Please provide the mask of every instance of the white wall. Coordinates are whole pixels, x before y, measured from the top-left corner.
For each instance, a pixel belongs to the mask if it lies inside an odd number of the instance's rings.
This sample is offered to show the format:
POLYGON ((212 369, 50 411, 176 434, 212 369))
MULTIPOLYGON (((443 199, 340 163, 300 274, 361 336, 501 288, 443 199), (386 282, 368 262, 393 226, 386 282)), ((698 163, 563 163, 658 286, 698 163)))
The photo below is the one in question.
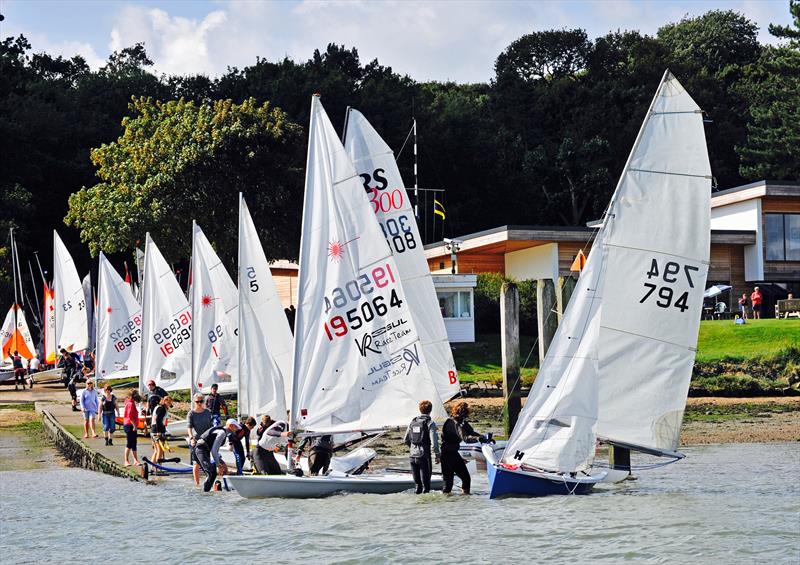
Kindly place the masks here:
POLYGON ((455 343, 470 343, 475 341, 474 318, 465 319, 445 318, 444 320, 449 342, 455 343))
POLYGON ((711 230, 754 230, 756 234, 756 241, 754 245, 744 246, 745 281, 759 281, 764 279, 764 268, 761 200, 756 198, 747 201, 711 208, 711 230))
POLYGON ((558 243, 553 243, 505 253, 505 276, 518 280, 553 279, 555 282, 558 278, 558 243))

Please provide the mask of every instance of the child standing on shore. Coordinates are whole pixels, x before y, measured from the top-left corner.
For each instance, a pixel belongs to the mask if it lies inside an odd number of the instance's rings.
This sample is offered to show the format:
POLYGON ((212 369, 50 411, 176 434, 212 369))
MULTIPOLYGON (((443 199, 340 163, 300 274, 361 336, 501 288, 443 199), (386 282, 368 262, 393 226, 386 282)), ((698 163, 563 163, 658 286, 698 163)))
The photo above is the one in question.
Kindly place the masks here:
POLYGON ((118 414, 117 398, 112 392, 112 387, 108 385, 104 389, 104 395, 100 402, 102 415, 102 427, 105 439, 105 445, 113 445, 113 434, 115 430, 115 419, 118 414))
POLYGON ((82 393, 80 399, 81 411, 83 412, 84 424, 84 438, 88 438, 90 430, 93 438, 97 438, 95 423, 95 419, 99 410, 99 401, 97 393, 94 387, 94 381, 90 379, 86 382, 86 387, 82 393))

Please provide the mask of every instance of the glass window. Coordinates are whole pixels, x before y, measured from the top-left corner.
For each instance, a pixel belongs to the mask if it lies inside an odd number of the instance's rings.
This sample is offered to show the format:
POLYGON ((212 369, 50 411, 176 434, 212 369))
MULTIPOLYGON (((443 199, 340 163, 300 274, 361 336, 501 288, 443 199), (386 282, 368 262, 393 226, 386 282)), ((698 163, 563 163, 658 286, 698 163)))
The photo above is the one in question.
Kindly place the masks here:
POLYGON ((469 291, 438 291, 437 294, 441 313, 444 318, 456 318, 467 319, 472 317, 472 293, 469 291))
POLYGON ((459 294, 459 316, 462 318, 469 318, 472 316, 471 303, 471 292, 460 291, 459 294))
POLYGON ((800 261, 800 214, 788 214, 784 216, 785 220, 784 226, 786 250, 786 261, 800 261))
POLYGON ((444 318, 456 318, 458 305, 457 298, 458 292, 440 292, 438 295, 440 309, 441 313, 444 318))
POLYGON ((784 241, 784 226, 782 214, 765 214, 765 221, 766 249, 766 260, 775 260, 780 261, 785 260, 784 241))

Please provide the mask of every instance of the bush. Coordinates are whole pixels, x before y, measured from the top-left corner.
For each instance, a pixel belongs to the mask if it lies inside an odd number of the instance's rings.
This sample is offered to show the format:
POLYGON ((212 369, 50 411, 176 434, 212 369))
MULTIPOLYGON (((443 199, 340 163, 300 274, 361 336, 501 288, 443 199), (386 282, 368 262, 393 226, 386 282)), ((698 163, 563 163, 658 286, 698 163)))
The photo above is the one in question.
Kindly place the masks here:
MULTIPOLYGON (((500 296, 503 283, 512 281, 498 273, 480 273, 477 278, 477 285, 475 291, 475 329, 478 334, 492 333, 496 334, 500 332, 500 296)), ((520 298, 520 333, 524 335, 535 335, 537 331, 536 314, 536 281, 532 280, 517 282, 520 298)))

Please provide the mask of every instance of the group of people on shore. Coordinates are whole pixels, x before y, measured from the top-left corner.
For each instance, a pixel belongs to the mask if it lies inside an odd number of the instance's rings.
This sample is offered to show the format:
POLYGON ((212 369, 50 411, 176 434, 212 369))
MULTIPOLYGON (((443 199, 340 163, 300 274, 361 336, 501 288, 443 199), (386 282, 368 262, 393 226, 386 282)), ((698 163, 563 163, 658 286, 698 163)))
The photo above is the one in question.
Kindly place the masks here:
POLYGON ((749 320, 748 313, 752 311, 752 319, 761 319, 762 315, 763 296, 758 286, 756 286, 748 298, 747 293, 743 293, 741 297, 738 301, 738 304, 742 320, 749 320))
MULTIPOLYGON (((187 415, 187 437, 190 448, 190 461, 195 484, 201 487, 201 470, 206 477, 202 485, 204 492, 219 488, 217 478, 228 473, 242 474, 247 460, 257 474, 276 475, 285 473, 274 455, 294 439, 287 420, 274 420, 267 414, 258 423, 252 416, 241 419, 230 418, 227 403, 214 384, 207 396, 197 392, 192 398, 192 406, 187 415), (226 442, 230 445, 236 468, 230 470, 219 453, 226 442), (256 444, 250 448, 251 433, 255 430, 256 444)), ((452 407, 451 414, 444 423, 440 432, 430 416, 433 406, 429 400, 423 400, 419 405, 420 414, 407 427, 403 442, 409 447, 410 464, 418 495, 430 492, 433 463, 441 464, 445 493, 451 493, 455 476, 460 477, 462 494, 469 494, 471 484, 469 471, 459 452, 460 443, 492 442, 491 434, 483 435, 475 431, 468 421, 469 407, 466 402, 459 402, 452 407)), ((130 388, 125 399, 122 414, 122 426, 126 439, 123 466, 141 465, 137 448, 139 431, 148 425, 153 446, 152 462, 162 463, 167 449, 167 415, 173 404, 172 397, 151 379, 147 384, 149 393, 144 401, 138 390, 130 388)), ((84 438, 97 438, 94 420, 101 420, 106 445, 112 445, 119 409, 117 398, 111 386, 105 386, 101 395, 96 394, 94 381, 89 378, 79 403, 84 419, 84 438)), ((298 447, 293 461, 295 469, 299 470, 300 456, 308 454, 309 475, 327 474, 334 451, 334 440, 331 434, 305 437, 298 447)))
POLYGON ((16 349, 11 356, 11 360, 14 373, 14 378, 15 390, 19 390, 20 385, 24 391, 26 384, 28 384, 29 388, 33 388, 33 375, 39 371, 41 366, 41 362, 37 354, 29 360, 21 355, 16 349))

